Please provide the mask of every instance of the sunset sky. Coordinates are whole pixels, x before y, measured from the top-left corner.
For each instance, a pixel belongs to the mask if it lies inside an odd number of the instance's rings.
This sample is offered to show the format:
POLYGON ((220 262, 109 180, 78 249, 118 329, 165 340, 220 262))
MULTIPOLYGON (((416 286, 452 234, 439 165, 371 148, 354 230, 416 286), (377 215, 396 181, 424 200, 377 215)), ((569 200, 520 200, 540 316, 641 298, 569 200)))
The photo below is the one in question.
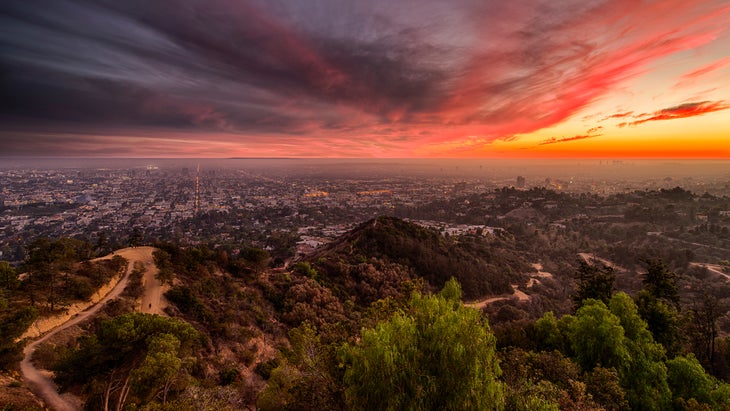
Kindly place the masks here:
POLYGON ((0 2, 0 156, 189 157, 463 157, 510 158, 730 158, 730 2, 726 0, 637 1, 633 0, 411 0, 54 0, 50 1, 4 0, 0 2))

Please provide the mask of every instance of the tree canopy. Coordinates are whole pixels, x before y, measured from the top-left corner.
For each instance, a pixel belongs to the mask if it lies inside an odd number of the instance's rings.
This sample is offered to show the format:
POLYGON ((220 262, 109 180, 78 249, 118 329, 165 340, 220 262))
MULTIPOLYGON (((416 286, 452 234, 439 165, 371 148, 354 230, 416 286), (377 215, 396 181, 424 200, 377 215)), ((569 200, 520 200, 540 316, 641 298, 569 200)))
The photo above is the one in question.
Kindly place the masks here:
POLYGON ((357 344, 347 346, 343 352, 348 367, 345 376, 347 404, 354 409, 372 410, 379 409, 448 409, 453 410, 502 409, 504 402, 503 386, 498 380, 501 373, 495 353, 495 338, 486 322, 477 310, 465 307, 460 302, 461 293, 459 284, 453 279, 448 282, 440 295, 422 295, 414 292, 407 310, 395 314, 390 319, 362 332, 362 340, 357 344))
POLYGON ((130 313, 99 323, 94 334, 80 338, 79 347, 71 352, 66 359, 56 366, 60 382, 83 382, 94 401, 94 406, 101 409, 108 409, 112 403, 116 403, 116 409, 121 409, 130 401, 138 404, 147 402, 156 397, 164 404, 174 379, 182 370, 184 362, 203 341, 199 333, 190 325, 180 320, 154 315, 138 313, 130 313))

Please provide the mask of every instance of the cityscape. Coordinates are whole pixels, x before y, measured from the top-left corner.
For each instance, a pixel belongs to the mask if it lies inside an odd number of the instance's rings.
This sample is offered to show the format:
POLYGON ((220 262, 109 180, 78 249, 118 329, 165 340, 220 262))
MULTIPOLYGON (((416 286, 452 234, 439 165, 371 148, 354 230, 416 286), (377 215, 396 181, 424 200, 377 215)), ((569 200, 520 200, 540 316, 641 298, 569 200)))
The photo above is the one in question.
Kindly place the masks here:
MULTIPOLYGON (((556 176, 534 174, 529 177, 507 174, 518 166, 484 169, 483 162, 462 163, 462 169, 447 162, 363 164, 344 172, 339 162, 313 161, 306 163, 281 161, 271 169, 264 169, 261 162, 230 161, 218 162, 202 160, 208 167, 200 168, 200 161, 127 160, 128 166, 115 168, 80 168, 64 166, 59 168, 36 168, 0 169, 2 212, 0 216, 0 258, 18 262, 22 260, 21 246, 35 237, 77 237, 91 239, 100 232, 107 236, 106 240, 123 244, 135 229, 148 241, 173 241, 189 244, 204 243, 214 238, 217 243, 237 244, 254 239, 253 244, 266 246, 267 236, 276 231, 294 236, 303 252, 334 238, 363 221, 380 215, 411 216, 430 210, 453 230, 456 224, 496 224, 504 215, 495 210, 476 219, 465 218, 469 210, 467 199, 461 210, 446 209, 444 201, 488 193, 506 186, 524 190, 538 187, 562 192, 606 195, 674 187, 680 184, 690 190, 721 196, 730 195, 724 164, 693 171, 697 176, 676 177, 662 163, 633 165, 607 161, 602 167, 605 174, 581 175, 580 166, 568 172, 556 168, 556 176), (627 168, 631 173, 648 171, 652 176, 645 179, 634 174, 623 175, 627 168)), ((550 202, 545 207, 559 207, 558 202, 550 202)))

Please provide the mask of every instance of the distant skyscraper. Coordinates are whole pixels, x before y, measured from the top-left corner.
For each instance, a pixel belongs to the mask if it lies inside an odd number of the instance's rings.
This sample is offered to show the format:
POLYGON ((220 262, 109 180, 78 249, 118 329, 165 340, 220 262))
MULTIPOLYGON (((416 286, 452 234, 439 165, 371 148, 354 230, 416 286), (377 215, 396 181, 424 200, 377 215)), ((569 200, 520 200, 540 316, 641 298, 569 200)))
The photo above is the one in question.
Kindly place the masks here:
POLYGON ((517 179, 517 186, 518 188, 522 188, 525 187, 526 180, 525 177, 521 176, 518 176, 517 179))

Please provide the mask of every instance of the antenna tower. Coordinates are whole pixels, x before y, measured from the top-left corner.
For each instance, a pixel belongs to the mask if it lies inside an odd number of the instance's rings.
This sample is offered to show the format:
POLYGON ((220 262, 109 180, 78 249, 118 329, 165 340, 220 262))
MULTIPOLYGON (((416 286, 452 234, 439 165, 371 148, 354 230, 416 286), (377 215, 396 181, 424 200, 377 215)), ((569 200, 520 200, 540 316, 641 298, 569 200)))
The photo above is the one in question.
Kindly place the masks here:
POLYGON ((199 211, 199 176, 200 166, 198 163, 196 171, 195 186, 195 201, 194 206, 196 215, 199 211))

